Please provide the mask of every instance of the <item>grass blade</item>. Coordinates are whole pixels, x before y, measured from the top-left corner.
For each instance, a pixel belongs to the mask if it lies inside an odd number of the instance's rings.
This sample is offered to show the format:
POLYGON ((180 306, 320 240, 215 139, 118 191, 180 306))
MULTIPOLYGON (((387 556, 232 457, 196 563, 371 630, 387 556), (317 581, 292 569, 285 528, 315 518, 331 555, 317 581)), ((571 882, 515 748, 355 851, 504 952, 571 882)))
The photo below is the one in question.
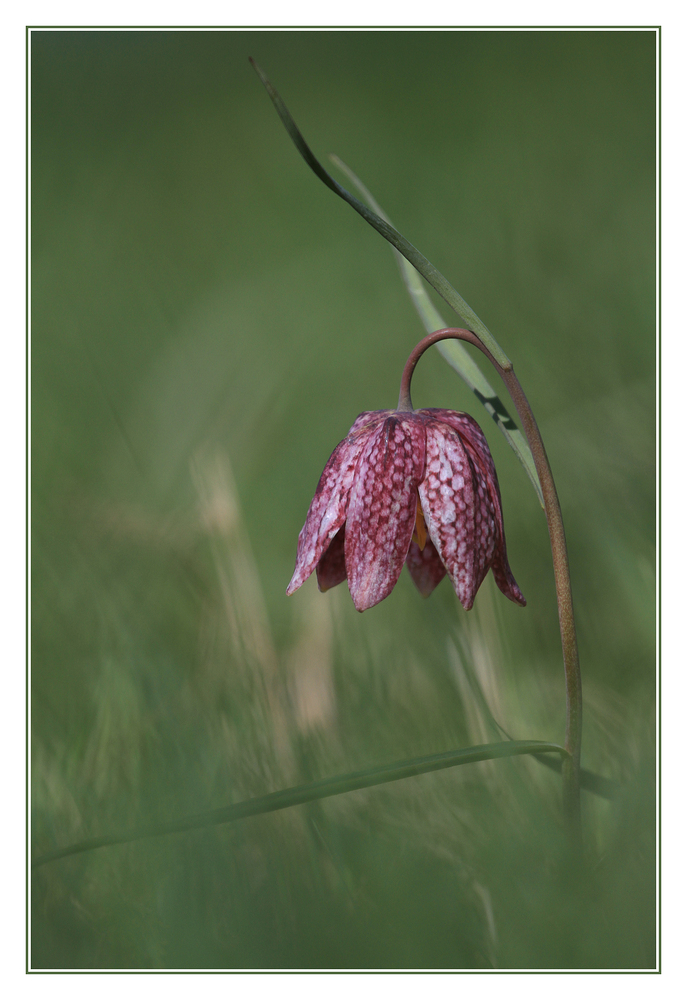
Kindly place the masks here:
MULTIPOLYGON (((478 677, 468 657, 461 659, 461 665, 473 696, 491 732, 496 736, 502 736, 511 741, 512 737, 498 721, 492 713, 478 677)), ((581 767, 580 772, 580 787, 584 790, 610 801, 618 797, 622 789, 621 783, 588 770, 581 767)), ((548 768, 560 774, 562 770, 562 759, 544 754, 532 754, 534 759, 548 768)))
POLYGON ((486 760, 529 754, 555 753, 567 758, 566 750, 557 744, 529 740, 486 744, 398 762, 367 770, 309 783, 161 825, 157 825, 115 835, 91 838, 66 847, 48 852, 33 861, 32 870, 49 862, 102 847, 131 842, 147 838, 223 824, 252 816, 272 812, 300 804, 451 767, 486 760))
POLYGON ((251 57, 250 61, 266 89, 283 124, 303 159, 323 183, 352 207, 375 229, 402 254, 441 296, 490 351, 501 367, 510 370, 512 365, 506 354, 477 315, 432 263, 392 226, 343 188, 325 169, 311 151, 286 106, 262 70, 251 57))

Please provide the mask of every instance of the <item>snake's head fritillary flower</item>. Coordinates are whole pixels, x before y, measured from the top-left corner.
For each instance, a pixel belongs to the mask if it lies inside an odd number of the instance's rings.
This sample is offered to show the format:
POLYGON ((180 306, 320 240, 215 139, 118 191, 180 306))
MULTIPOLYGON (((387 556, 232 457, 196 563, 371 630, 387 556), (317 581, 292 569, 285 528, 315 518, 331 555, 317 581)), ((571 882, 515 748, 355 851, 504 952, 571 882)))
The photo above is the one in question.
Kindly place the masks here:
POLYGON ((507 558, 499 486, 491 454, 481 429, 470 415, 443 409, 397 410, 363 412, 331 456, 322 475, 298 541, 296 567, 286 594, 293 594, 316 569, 319 587, 323 592, 347 579, 353 602, 360 612, 372 607, 390 594, 405 563, 421 595, 428 597, 447 572, 463 607, 468 611, 490 567, 500 590, 518 605, 526 602, 510 570, 507 558))

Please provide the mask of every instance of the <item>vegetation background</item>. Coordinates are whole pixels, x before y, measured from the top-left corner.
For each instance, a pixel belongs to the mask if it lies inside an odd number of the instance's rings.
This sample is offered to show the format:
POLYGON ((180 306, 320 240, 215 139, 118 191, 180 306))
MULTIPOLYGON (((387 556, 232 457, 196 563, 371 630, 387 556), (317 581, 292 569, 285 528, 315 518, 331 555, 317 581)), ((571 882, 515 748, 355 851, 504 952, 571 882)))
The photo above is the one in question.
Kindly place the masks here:
POLYGON ((221 827, 105 849, 46 865, 32 879, 33 968, 639 968, 655 966, 655 36, 653 32, 202 32, 38 31, 31 34, 32 270, 32 822, 35 854, 90 836, 195 813, 312 779, 499 738, 494 719, 514 738, 563 739, 563 674, 546 522, 525 473, 474 397, 434 351, 424 357, 414 380, 414 405, 468 409, 484 427, 499 470, 511 566, 529 604, 517 609, 486 581, 470 614, 462 611, 447 581, 423 602, 405 572, 390 598, 361 617, 343 586, 320 596, 313 580, 287 600, 297 536, 326 459, 360 411, 395 406, 403 362, 422 333, 387 244, 312 176, 291 145, 247 59, 252 54, 275 83, 317 154, 337 153, 360 175, 402 232, 438 266, 490 328, 511 358, 537 415, 557 482, 569 541, 585 696, 583 765, 623 783, 615 802, 584 796, 585 875, 566 868, 558 777, 531 759, 500 760, 416 778, 221 827))

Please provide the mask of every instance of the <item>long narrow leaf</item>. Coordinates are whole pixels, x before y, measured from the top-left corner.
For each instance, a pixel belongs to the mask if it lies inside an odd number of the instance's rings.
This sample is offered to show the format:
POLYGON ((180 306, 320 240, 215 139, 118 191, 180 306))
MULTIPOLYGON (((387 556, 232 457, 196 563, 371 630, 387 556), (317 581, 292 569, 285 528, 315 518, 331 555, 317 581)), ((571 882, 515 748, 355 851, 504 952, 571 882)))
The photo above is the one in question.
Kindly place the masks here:
POLYGON ((249 59, 266 89, 289 135, 306 163, 326 186, 350 205, 374 228, 404 256, 453 309, 489 350, 501 367, 511 370, 512 365, 507 356, 485 325, 436 267, 391 225, 348 192, 329 174, 316 158, 307 144, 283 101, 267 77, 254 60, 249 59))
MULTIPOLYGON (((443 357, 462 378, 477 397, 504 435, 524 467, 537 493, 542 509, 544 505, 543 497, 532 455, 525 437, 510 416, 506 408, 476 363, 461 342, 454 340, 447 340, 434 345, 443 357)), ((439 313, 429 297, 418 272, 394 246, 393 251, 397 259, 403 280, 412 302, 428 333, 449 326, 439 313)), ((376 214, 391 226, 390 220, 366 187, 350 168, 336 155, 330 154, 330 159, 347 177, 376 214)))
POLYGON ((554 753, 567 757, 567 751, 559 745, 540 741, 517 741, 482 745, 398 762, 392 764, 306 784, 168 823, 114 835, 91 838, 63 848, 51 851, 37 858, 32 864, 33 869, 55 860, 102 847, 231 822, 251 816, 268 813, 311 801, 459 765, 492 759, 528 754, 554 753))

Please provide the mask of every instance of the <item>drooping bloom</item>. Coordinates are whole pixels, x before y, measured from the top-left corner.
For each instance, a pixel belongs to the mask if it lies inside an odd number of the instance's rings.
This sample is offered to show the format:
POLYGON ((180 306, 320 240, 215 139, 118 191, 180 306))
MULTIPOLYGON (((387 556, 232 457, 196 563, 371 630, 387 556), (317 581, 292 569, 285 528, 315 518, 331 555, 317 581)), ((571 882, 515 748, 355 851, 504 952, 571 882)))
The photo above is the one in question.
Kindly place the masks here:
POLYGON ((487 442, 475 419, 466 414, 443 409, 365 411, 355 421, 346 438, 336 448, 325 467, 299 537, 295 571, 286 593, 293 594, 315 570, 321 592, 347 580, 356 609, 364 611, 389 596, 405 563, 420 594, 428 597, 447 572, 464 609, 469 610, 490 567, 500 590, 517 605, 526 603, 508 565, 498 480, 487 442))

